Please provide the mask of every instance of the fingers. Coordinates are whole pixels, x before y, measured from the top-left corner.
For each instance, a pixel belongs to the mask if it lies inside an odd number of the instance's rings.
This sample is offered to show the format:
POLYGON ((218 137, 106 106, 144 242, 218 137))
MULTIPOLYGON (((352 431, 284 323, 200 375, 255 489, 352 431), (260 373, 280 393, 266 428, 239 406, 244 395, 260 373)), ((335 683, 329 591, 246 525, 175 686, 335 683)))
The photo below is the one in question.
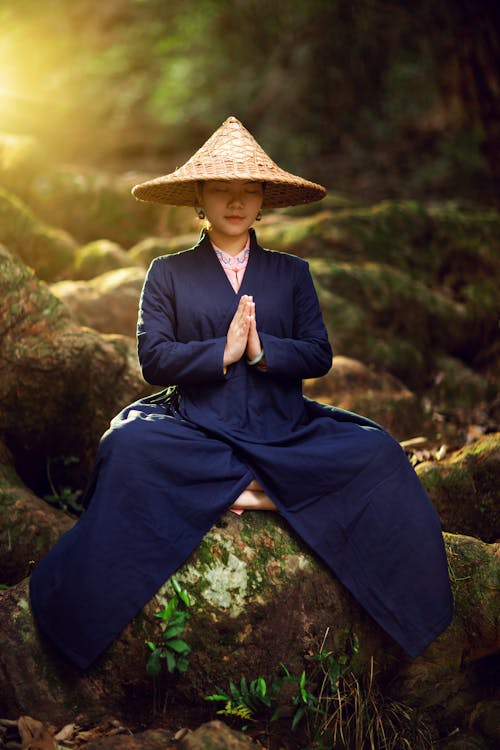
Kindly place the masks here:
POLYGON ((253 298, 247 295, 243 295, 239 302, 238 307, 229 326, 227 336, 223 362, 224 366, 231 364, 239 360, 243 355, 246 350, 251 321, 254 314, 254 307, 253 298))
POLYGON ((255 311, 255 304, 251 295, 242 295, 235 313, 229 326, 224 354, 224 367, 239 360, 243 356, 244 352, 255 352, 250 358, 255 357, 260 351, 260 341, 257 333, 255 311))

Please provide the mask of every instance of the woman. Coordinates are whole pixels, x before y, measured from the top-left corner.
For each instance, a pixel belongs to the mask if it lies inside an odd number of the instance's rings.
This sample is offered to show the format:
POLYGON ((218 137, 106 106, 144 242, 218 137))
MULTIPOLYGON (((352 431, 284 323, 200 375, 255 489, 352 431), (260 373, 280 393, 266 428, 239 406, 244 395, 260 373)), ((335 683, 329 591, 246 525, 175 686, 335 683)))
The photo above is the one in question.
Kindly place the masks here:
POLYGON ((379 426, 362 417, 303 398, 302 379, 324 375, 331 367, 331 349, 307 263, 297 257, 260 248, 252 227, 262 209, 320 200, 326 192, 321 186, 285 172, 271 160, 237 119, 230 117, 187 163, 171 174, 134 187, 136 198, 176 205, 194 205, 209 226, 193 249, 154 260, 145 279, 138 320, 138 351, 143 374, 150 383, 171 387, 154 397, 134 403, 117 416, 102 439, 87 494, 88 510, 35 568, 31 584, 32 607, 41 628, 74 663, 86 669, 183 562, 226 509, 276 508, 387 632, 413 657, 422 651, 451 621, 452 603, 440 521, 399 444, 379 426))

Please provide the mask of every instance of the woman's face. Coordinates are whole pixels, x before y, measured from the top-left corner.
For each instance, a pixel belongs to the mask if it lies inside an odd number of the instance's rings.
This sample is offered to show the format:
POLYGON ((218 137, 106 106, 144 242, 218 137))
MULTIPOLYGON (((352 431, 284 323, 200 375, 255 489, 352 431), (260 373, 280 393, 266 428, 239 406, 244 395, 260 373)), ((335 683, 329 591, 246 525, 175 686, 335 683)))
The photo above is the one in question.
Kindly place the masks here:
POLYGON ((211 226, 211 234, 214 236, 233 238, 246 235, 254 221, 262 205, 263 199, 263 183, 239 180, 218 181, 214 180, 204 182, 200 191, 199 198, 200 205, 204 208, 208 220, 211 226))

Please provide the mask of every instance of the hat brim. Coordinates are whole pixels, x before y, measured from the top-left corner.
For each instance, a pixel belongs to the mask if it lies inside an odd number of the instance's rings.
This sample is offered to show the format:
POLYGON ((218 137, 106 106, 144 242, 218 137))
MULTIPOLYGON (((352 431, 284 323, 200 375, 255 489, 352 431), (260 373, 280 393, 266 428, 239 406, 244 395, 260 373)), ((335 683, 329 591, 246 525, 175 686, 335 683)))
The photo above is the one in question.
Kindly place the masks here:
POLYGON ((226 175, 220 178, 211 176, 206 178, 201 176, 196 180, 183 180, 175 179, 175 173, 137 184, 132 190, 134 197, 142 201, 179 206, 188 206, 192 207, 197 203, 196 186, 197 182, 216 179, 222 181, 232 180, 253 181, 265 183, 263 209, 279 208, 305 204, 321 200, 326 194, 326 189, 320 185, 298 178, 297 182, 287 180, 282 182, 265 180, 251 175, 233 177, 226 175))

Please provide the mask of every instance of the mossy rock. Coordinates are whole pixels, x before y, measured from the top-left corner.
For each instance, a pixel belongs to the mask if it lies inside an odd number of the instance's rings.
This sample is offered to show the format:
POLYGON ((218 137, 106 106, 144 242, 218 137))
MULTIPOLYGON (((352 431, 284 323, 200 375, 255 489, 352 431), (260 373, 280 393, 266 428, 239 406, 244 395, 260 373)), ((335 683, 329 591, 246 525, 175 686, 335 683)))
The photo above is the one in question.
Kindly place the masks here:
POLYGON ((72 526, 74 519, 54 508, 31 492, 21 480, 15 470, 13 457, 4 445, 0 442, 0 584, 11 585, 20 581, 30 573, 32 565, 41 558, 58 539, 64 531, 72 526))
POLYGON ((484 277, 496 278, 500 261, 496 252, 497 238, 500 233, 500 215, 493 210, 463 206, 450 202, 428 205, 414 201, 387 200, 370 206, 345 206, 332 211, 325 201, 315 205, 314 213, 296 218, 288 217, 285 223, 271 223, 259 228, 259 237, 266 246, 291 252, 304 257, 317 257, 354 262, 371 261, 388 265, 411 274, 415 278, 431 285, 441 285, 450 289, 452 293, 468 279, 484 277))
POLYGON ((437 462, 426 462, 417 466, 416 470, 420 478, 439 513, 445 531, 475 536, 487 541, 494 541, 500 537, 500 496, 499 487, 500 465, 500 433, 485 436, 455 453, 448 458, 437 462))
POLYGON ((88 281, 66 280, 50 285, 50 291, 67 306, 73 317, 80 325, 90 327, 102 333, 121 334, 135 339, 137 324, 137 312, 145 275, 145 268, 137 266, 129 266, 106 272, 88 281))
POLYGON ((79 326, 73 321, 68 310, 17 257, 0 246, 0 319, 2 323, 0 354, 0 434, 16 458, 16 468, 22 479, 41 495, 48 491, 46 469, 48 459, 63 455, 80 458, 80 482, 85 483, 99 437, 109 425, 109 421, 124 405, 150 392, 140 374, 134 341, 123 336, 105 336, 79 326))
POLYGON ((457 358, 445 355, 437 356, 435 363, 436 373, 432 389, 433 398, 442 410, 460 409, 469 411, 481 403, 492 402, 498 392, 499 384, 494 381, 492 377, 486 377, 476 372, 457 358))
POLYGON ((196 228, 197 222, 194 210, 138 201, 130 194, 133 185, 152 176, 137 173, 111 174, 97 169, 66 166, 58 166, 45 170, 34 178, 29 185, 19 186, 15 193, 24 200, 48 223, 64 228, 82 244, 105 237, 127 248, 147 236, 153 234, 174 236, 196 228))
POLYGON ((164 675, 155 685, 146 674, 147 641, 161 642, 162 628, 156 614, 174 594, 171 582, 167 582, 106 652, 86 673, 76 669, 40 636, 30 614, 26 581, 0 594, 0 633, 4 647, 0 652, 0 703, 7 715, 15 715, 26 706, 41 719, 66 723, 79 712, 85 720, 100 715, 126 716, 132 699, 137 723, 150 714, 154 691, 173 691, 178 706, 204 705, 203 696, 242 678, 263 677, 269 685, 281 673, 280 661, 296 676, 309 669, 311 656, 323 648, 337 655, 346 652, 346 630, 358 634, 360 649, 350 664, 355 675, 374 673, 389 686, 397 698, 416 710, 424 706, 436 714, 438 724, 462 725, 466 716, 463 706, 477 700, 478 690, 476 659, 484 669, 484 659, 499 646, 498 605, 494 595, 498 577, 497 545, 487 545, 469 537, 445 536, 456 608, 453 624, 419 657, 411 661, 389 637, 380 630, 332 574, 308 550, 278 515, 266 512, 246 513, 240 518, 229 512, 210 530, 199 547, 176 573, 177 580, 189 595, 191 616, 182 638, 192 646, 188 671, 178 675, 164 675))
POLYGON ((434 365, 434 359, 442 350, 460 352, 471 347, 472 335, 465 307, 428 288, 400 270, 376 263, 338 263, 322 259, 311 259, 310 265, 317 287, 327 326, 331 334, 334 349, 337 353, 352 357, 390 371, 404 382, 410 389, 423 390, 434 365))
POLYGON ((407 439, 423 433, 426 429, 428 418, 416 395, 410 391, 396 378, 385 371, 378 371, 354 359, 338 355, 333 357, 331 370, 326 376, 304 381, 304 392, 306 396, 365 416, 381 424, 399 440, 407 439))
POLYGON ((129 256, 132 261, 147 268, 156 257, 163 255, 167 255, 181 251, 193 247, 196 243, 199 236, 195 234, 188 234, 173 238, 151 237, 146 238, 129 249, 129 256))
POLYGON ((438 372, 436 360, 445 355, 462 360, 464 367, 475 369, 477 363, 498 370, 498 355, 490 345, 495 336, 500 308, 496 280, 500 275, 500 257, 497 251, 497 238, 500 233, 500 215, 495 211, 448 202, 428 205, 414 201, 384 201, 372 206, 346 206, 333 210, 319 203, 317 212, 298 217, 287 215, 285 221, 269 221, 259 229, 259 239, 265 246, 294 253, 309 260, 335 351, 391 371, 411 388, 421 391, 430 386, 438 372), (488 362, 485 353, 494 359, 488 362))
POLYGON ((60 229, 48 226, 39 221, 26 205, 20 200, 4 190, 0 189, 0 239, 9 249, 17 254, 29 267, 33 268, 38 277, 45 281, 57 280, 72 262, 77 246, 73 238, 66 232, 60 229))
POLYGON ((75 255, 72 269, 68 271, 67 276, 77 280, 89 280, 109 271, 134 265, 133 261, 122 247, 116 243, 107 239, 98 239, 78 249, 75 255))

